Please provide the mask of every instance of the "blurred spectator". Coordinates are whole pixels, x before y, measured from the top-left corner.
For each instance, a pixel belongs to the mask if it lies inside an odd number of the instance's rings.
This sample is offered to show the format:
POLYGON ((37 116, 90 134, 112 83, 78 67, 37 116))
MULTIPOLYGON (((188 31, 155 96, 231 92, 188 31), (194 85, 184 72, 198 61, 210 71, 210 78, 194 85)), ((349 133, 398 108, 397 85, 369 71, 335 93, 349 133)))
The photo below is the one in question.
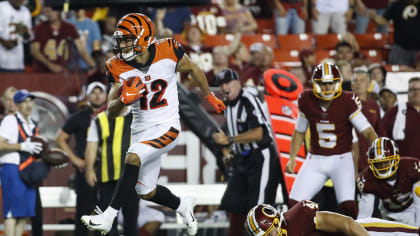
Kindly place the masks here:
POLYGON ((31 54, 34 58, 34 65, 33 70, 36 72, 48 72, 48 71, 57 73, 62 72, 67 69, 70 58, 71 45, 75 45, 79 54, 88 65, 90 67, 94 67, 95 63, 88 53, 80 38, 76 28, 71 24, 61 20, 59 11, 55 10, 47 6, 42 10, 47 19, 47 22, 42 22, 36 26, 34 31, 35 35, 35 38, 31 44, 31 54))
POLYGON ((240 69, 235 65, 229 63, 229 53, 226 46, 218 46, 213 48, 213 65, 212 70, 206 73, 206 75, 208 82, 210 86, 216 87, 218 86, 216 78, 217 74, 223 70, 230 68, 236 71, 240 69))
MULTIPOLYGON (((216 61, 216 58, 214 58, 214 52, 213 47, 208 46, 204 45, 204 38, 205 36, 198 26, 199 25, 190 25, 183 34, 183 35, 188 44, 182 44, 184 50, 191 59, 194 62, 208 75, 210 75, 214 65, 221 67, 225 67, 225 61, 216 61)), ((236 33, 233 39, 228 46, 223 47, 224 53, 227 57, 227 64, 229 61, 229 56, 234 53, 237 49, 240 42, 241 34, 236 33)), ((190 80, 184 85, 187 87, 191 87, 190 80)), ((209 83, 212 81, 212 78, 207 78, 209 83)), ((222 55, 222 57, 218 59, 225 59, 222 55)), ((185 81, 185 77, 181 80, 185 81)))
POLYGON ((251 0, 253 1, 245 0, 240 0, 239 2, 245 7, 249 9, 251 12, 254 18, 261 19, 272 19, 272 11, 273 7, 270 1, 264 0, 251 0))
POLYGON ((247 47, 244 43, 240 42, 239 43, 238 47, 236 50, 233 54, 232 60, 232 64, 235 65, 242 70, 244 66, 248 64, 250 60, 250 54, 247 47))
POLYGON ((417 150, 420 145, 420 77, 414 77, 409 80, 408 85, 408 99, 407 103, 399 103, 398 105, 388 109, 383 119, 383 122, 387 136, 395 141, 398 145, 401 156, 411 156, 420 159, 420 152, 417 150))
POLYGON ((262 85, 263 81, 263 75, 264 71, 270 68, 272 64, 273 56, 273 52, 271 48, 261 43, 255 43, 250 46, 250 51, 251 59, 249 64, 242 69, 241 77, 241 81, 242 85, 251 86, 257 86, 262 85))
POLYGON ((25 68, 24 61, 24 51, 23 44, 24 40, 29 40, 32 28, 31 18, 31 14, 25 5, 24 7, 25 0, 9 0, 7 1, 0 2, 0 72, 23 72, 25 68))
POLYGON ((276 9, 274 9, 275 20, 276 34, 281 35, 286 35, 289 31, 293 34, 299 34, 305 32, 305 21, 308 17, 308 8, 307 4, 308 0, 276 0, 276 9))
POLYGON ((359 45, 355 37, 352 33, 348 32, 346 32, 346 33, 342 35, 342 41, 346 42, 350 44, 352 48, 353 55, 351 63, 352 67, 359 67, 363 65, 369 65, 370 63, 367 58, 366 55, 362 54, 360 51, 359 45))
POLYGON ((89 84, 96 81, 97 81, 107 85, 108 81, 106 81, 106 63, 105 65, 106 59, 106 55, 100 50, 96 51, 93 51, 92 53, 92 57, 95 62, 97 66, 95 70, 88 75, 87 84, 89 84))
MULTIPOLYGON (((93 51, 100 50, 101 48, 101 33, 99 27, 97 23, 86 16, 85 9, 78 9, 76 12, 76 17, 73 17, 68 21, 77 27, 82 45, 86 50, 89 55, 91 55, 93 51)), ((85 62, 80 56, 76 50, 72 51, 78 60, 77 65, 78 69, 85 71, 89 69, 88 65, 85 62)))
POLYGON ((113 37, 113 33, 115 32, 117 23, 117 17, 112 14, 108 14, 105 19, 102 26, 102 30, 101 47, 102 51, 105 53, 107 59, 113 56, 114 56, 113 50, 116 45, 116 42, 113 37))
POLYGON ((369 14, 370 18, 380 25, 385 25, 392 19, 394 26, 394 43, 391 47, 388 64, 414 65, 417 53, 420 52, 420 31, 414 29, 420 29, 420 14, 418 14, 420 7, 420 0, 400 0, 398 1, 392 2, 385 12, 383 16, 377 15, 375 11, 370 11, 369 14))
POLYGON ((386 82, 386 75, 387 71, 386 71, 385 67, 378 63, 374 63, 369 66, 369 73, 372 81, 376 81, 380 88, 382 88, 385 86, 386 82))
POLYGON ((26 161, 31 155, 39 153, 42 149, 41 143, 37 142, 31 142, 29 137, 37 135, 39 131, 35 123, 30 117, 32 110, 34 96, 26 90, 18 90, 13 97, 14 102, 17 107, 17 113, 5 116, 0 125, 0 151, 2 151, 0 158, 1 169, 1 180, 2 196, 4 223, 4 230, 5 236, 15 236, 22 235, 27 217, 32 217, 35 215, 36 193, 35 188, 23 182, 19 174, 21 162, 26 161))
MULTIPOLYGON (((388 6, 388 0, 355 0, 356 2, 356 29, 355 33, 358 34, 365 34, 367 30, 370 20, 368 14, 369 11, 375 11, 377 15, 381 15, 382 16, 385 12, 385 11, 388 6)), ((376 30, 380 33, 387 33, 388 31, 388 24, 383 24, 385 25, 377 25, 376 30)))
POLYGON ((17 90, 15 87, 9 87, 5 89, 3 94, 1 98, 1 101, 4 108, 4 112, 3 114, 4 116, 8 115, 13 114, 15 113, 17 108, 16 105, 13 100, 13 97, 17 90))
POLYGON ((162 22, 164 27, 171 29, 174 34, 178 34, 182 33, 185 28, 186 27, 190 24, 191 20, 191 11, 189 7, 174 7, 170 8, 163 8, 153 9, 151 13, 151 19, 156 22, 162 22))
POLYGON ((191 7, 191 25, 197 25, 204 34, 210 35, 223 34, 226 30, 226 19, 221 8, 218 4, 210 4, 212 5, 195 6, 191 7))
POLYGON ((243 6, 236 0, 223 0, 223 4, 221 4, 221 8, 223 9, 223 13, 226 19, 227 25, 226 29, 226 33, 240 32, 244 34, 251 34, 256 32, 258 25, 249 9, 243 6))
POLYGON ((88 231, 87 229, 80 220, 83 215, 89 214, 94 210, 97 203, 97 193, 96 189, 89 186, 85 179, 84 173, 86 165, 84 157, 85 156, 86 140, 89 126, 92 118, 98 113, 102 111, 106 102, 106 86, 98 82, 94 82, 89 84, 87 89, 88 103, 89 106, 71 115, 66 122, 63 127, 58 133, 56 139, 57 145, 67 153, 69 154, 69 158, 76 170, 75 188, 76 196, 75 235, 80 236, 88 236, 88 231), (76 145, 75 146, 75 152, 68 143, 72 135, 74 135, 76 145))
POLYGON ((398 100, 398 96, 396 91, 394 89, 387 87, 382 87, 379 93, 379 103, 382 109, 381 112, 381 117, 383 117, 385 113, 386 112, 391 108, 396 105, 397 105, 398 100))
POLYGON ((306 79, 304 84, 303 82, 303 86, 306 88, 312 88, 312 84, 310 83, 312 75, 312 73, 316 65, 315 55, 313 50, 311 49, 302 49, 299 53, 299 59, 302 64, 302 68, 306 79))
POLYGON ((342 41, 336 44, 336 60, 341 60, 346 61, 350 63, 352 63, 353 57, 354 56, 353 51, 352 45, 346 41, 342 41))
POLYGON ((312 25, 314 34, 327 34, 330 27, 333 33, 337 33, 344 34, 347 30, 347 24, 351 19, 352 14, 352 10, 353 0, 333 0, 335 1, 327 0, 312 0, 312 25))
MULTIPOLYGON (((353 70, 353 74, 351 82, 351 87, 353 92, 360 98, 362 105, 362 112, 369 122, 379 137, 385 135, 381 122, 380 113, 380 109, 375 100, 368 97, 369 91, 370 80, 368 70, 366 66, 361 66, 363 67, 358 67, 353 70)), ((357 138, 358 142, 359 152, 357 168, 358 172, 361 172, 364 168, 368 167, 367 156, 367 151, 370 145, 363 135, 356 130, 357 138)))
POLYGON ((351 81, 353 72, 351 71, 353 70, 351 64, 346 60, 337 60, 335 63, 338 67, 340 70, 341 74, 343 78, 343 81, 351 81))

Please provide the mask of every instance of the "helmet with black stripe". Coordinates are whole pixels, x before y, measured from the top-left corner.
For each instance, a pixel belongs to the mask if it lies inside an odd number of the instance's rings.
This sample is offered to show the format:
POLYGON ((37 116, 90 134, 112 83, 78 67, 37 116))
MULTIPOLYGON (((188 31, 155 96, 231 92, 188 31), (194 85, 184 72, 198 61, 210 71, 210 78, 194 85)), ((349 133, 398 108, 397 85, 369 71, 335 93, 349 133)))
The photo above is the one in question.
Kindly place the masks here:
POLYGON ((113 35, 113 36, 116 41, 116 46, 114 50, 118 58, 127 61, 129 61, 135 58, 135 56, 145 51, 154 41, 154 29, 153 24, 150 18, 140 13, 131 13, 124 16, 119 20, 117 24, 117 28, 113 35), (128 46, 121 47, 121 42, 126 42, 128 46))
POLYGON ((380 137, 374 140, 374 141, 368 150, 368 161, 369 167, 372 172, 376 178, 381 179, 386 179, 392 177, 397 171, 400 159, 399 152, 398 148, 394 141, 388 138, 384 137, 380 137))
POLYGON ((316 97, 322 100, 326 100, 327 101, 332 100, 336 98, 341 95, 342 91, 342 76, 340 72, 338 67, 333 63, 326 62, 324 63, 318 64, 314 70, 311 81, 313 85, 313 92, 316 97))
POLYGON ((267 204, 261 204, 252 208, 248 213, 246 221, 245 226, 248 231, 249 235, 254 236, 287 236, 287 231, 281 228, 281 217, 278 211, 273 207, 267 204))

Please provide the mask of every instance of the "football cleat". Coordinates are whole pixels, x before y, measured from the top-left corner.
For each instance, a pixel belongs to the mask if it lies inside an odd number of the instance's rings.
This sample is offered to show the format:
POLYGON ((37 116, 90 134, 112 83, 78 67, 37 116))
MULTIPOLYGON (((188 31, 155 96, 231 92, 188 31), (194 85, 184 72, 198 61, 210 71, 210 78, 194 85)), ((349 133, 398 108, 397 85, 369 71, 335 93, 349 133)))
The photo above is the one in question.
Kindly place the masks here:
POLYGON ((106 216, 98 206, 96 206, 95 213, 98 215, 85 215, 81 217, 81 221, 86 225, 89 230, 94 231, 98 231, 103 235, 107 234, 111 229, 113 224, 114 219, 106 216))
POLYGON ((195 198, 194 198, 190 196, 185 196, 187 197, 181 197, 180 202, 180 206, 177 211, 181 216, 183 220, 187 227, 188 234, 191 235, 195 235, 197 234, 198 226, 197 221, 194 215, 194 214, 195 198))

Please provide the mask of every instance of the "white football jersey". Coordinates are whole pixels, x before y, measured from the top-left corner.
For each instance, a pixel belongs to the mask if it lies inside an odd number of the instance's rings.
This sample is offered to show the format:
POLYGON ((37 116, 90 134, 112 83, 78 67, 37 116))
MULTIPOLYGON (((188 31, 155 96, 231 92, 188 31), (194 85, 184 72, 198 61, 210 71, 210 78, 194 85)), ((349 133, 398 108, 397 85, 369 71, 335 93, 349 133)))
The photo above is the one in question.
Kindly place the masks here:
POLYGON ((173 39, 162 39, 151 45, 149 49, 151 53, 151 57, 149 63, 142 68, 133 67, 133 64, 129 65, 124 61, 114 57, 107 61, 107 67, 115 82, 121 83, 131 77, 140 77, 142 82, 146 85, 145 95, 132 104, 133 121, 131 126, 133 134, 156 124, 179 122, 179 106, 177 86, 177 80, 176 67, 178 62, 182 57, 184 52, 181 46, 173 39))
POLYGON ((23 38, 19 35, 15 33, 15 28, 16 24, 23 24, 30 30, 32 29, 31 14, 26 6, 21 6, 19 10, 14 9, 8 1, 0 2, 0 37, 7 40, 18 40, 17 46, 9 50, 0 44, 0 68, 14 70, 24 70, 24 59, 23 38))

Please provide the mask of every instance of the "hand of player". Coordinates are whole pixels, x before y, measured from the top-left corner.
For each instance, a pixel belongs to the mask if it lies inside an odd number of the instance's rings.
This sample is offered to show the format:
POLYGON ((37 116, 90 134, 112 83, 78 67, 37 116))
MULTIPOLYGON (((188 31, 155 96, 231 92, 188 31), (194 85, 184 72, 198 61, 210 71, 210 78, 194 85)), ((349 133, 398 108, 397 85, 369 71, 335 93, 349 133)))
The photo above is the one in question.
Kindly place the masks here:
POLYGON ((296 161, 294 158, 289 158, 289 159, 286 165, 286 172, 291 174, 295 173, 296 161))
POLYGON ((219 99, 215 96, 213 92, 211 92, 206 98, 209 103, 214 107, 217 113, 220 113, 226 109, 226 107, 223 101, 219 99))
POLYGON ((139 98, 143 96, 143 94, 145 91, 145 85, 141 82, 140 77, 136 77, 132 83, 131 86, 127 86, 127 82, 128 81, 124 80, 121 94, 119 100, 123 103, 127 105, 131 104, 132 103, 139 98))

